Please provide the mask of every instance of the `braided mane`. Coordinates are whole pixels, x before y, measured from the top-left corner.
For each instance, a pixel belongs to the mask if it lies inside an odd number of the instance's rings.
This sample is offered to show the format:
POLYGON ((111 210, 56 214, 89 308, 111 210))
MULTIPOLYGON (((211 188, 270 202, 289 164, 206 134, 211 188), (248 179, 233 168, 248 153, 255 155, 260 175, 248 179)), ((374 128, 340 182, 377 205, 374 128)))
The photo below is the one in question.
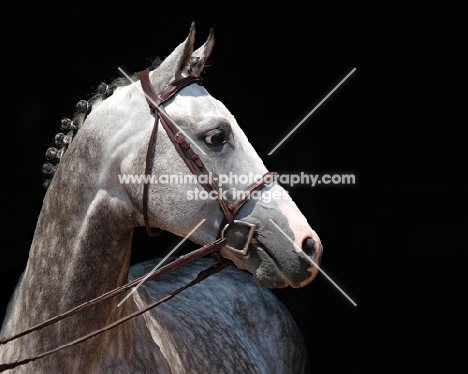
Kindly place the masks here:
MULTIPOLYGON (((46 190, 49 186, 54 174, 63 155, 72 141, 76 133, 79 129, 94 106, 111 96, 116 88, 122 87, 131 84, 130 80, 120 77, 115 79, 110 84, 102 83, 97 87, 96 91, 89 100, 81 100, 76 104, 72 119, 68 118, 64 118, 60 121, 61 125, 59 132, 55 136, 54 141, 45 153, 46 162, 42 165, 43 186, 46 190)), ((156 58, 150 66, 150 70, 154 70, 162 63, 162 59, 156 58)), ((132 81, 139 81, 139 72, 131 74, 132 81)))

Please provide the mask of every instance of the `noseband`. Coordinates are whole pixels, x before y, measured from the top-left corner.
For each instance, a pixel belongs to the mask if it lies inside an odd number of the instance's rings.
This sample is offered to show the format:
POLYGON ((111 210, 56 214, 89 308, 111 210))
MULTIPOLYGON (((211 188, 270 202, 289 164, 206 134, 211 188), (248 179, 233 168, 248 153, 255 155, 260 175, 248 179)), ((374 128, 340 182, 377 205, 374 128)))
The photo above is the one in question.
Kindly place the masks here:
MULTIPOLYGON (((238 199, 231 203, 223 199, 222 195, 217 184, 209 177, 210 175, 203 162, 198 155, 192 148, 190 144, 182 133, 175 125, 165 110, 161 105, 168 101, 179 91, 183 88, 193 83, 202 85, 203 81, 201 77, 192 75, 181 79, 167 86, 163 91, 160 96, 157 95, 149 79, 149 68, 140 72, 140 81, 151 111, 154 115, 155 119, 147 150, 145 171, 145 175, 149 175, 152 168, 153 153, 158 127, 160 121, 174 146, 187 166, 207 192, 215 191, 218 199, 217 200, 224 217, 218 230, 218 235, 217 239, 224 238, 228 228, 235 226, 245 226, 249 227, 249 232, 242 248, 235 248, 229 245, 224 246, 228 249, 239 254, 247 255, 249 244, 257 242, 253 237, 257 225, 235 219, 235 215, 250 197, 252 192, 263 188, 266 182, 271 181, 276 172, 269 172, 265 174, 256 182, 246 189, 238 199), (207 183, 201 182, 200 176, 206 176, 207 183)), ((159 235, 153 231, 149 225, 148 210, 148 197, 149 183, 145 182, 143 189, 143 213, 146 231, 150 237, 159 235)))

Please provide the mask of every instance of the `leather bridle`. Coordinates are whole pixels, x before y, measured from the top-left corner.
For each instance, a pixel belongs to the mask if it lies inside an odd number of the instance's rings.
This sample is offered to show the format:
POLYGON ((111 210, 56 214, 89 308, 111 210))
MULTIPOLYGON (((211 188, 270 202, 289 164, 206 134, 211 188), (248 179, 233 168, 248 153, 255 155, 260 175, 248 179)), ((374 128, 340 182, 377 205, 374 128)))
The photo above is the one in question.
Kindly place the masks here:
MULTIPOLYGON (((136 286, 146 280, 150 280, 181 266, 188 262, 219 250, 224 247, 240 255, 247 255, 249 245, 257 242, 253 237, 256 228, 254 224, 235 219, 235 216, 243 205, 249 200, 252 192, 263 188, 265 184, 273 180, 276 172, 268 172, 244 191, 238 199, 231 203, 223 199, 220 189, 210 178, 208 183, 199 182, 208 192, 216 191, 219 205, 224 217, 218 229, 218 234, 216 240, 179 258, 155 271, 132 281, 58 315, 9 337, 0 339, 0 345, 4 344, 55 323, 71 316, 105 300, 111 298, 136 286), (236 226, 247 226, 249 230, 243 246, 239 248, 229 245, 226 235, 227 229, 236 226)), ((159 121, 181 157, 191 172, 198 177, 203 175, 210 177, 209 173, 200 157, 195 153, 188 142, 161 105, 168 101, 181 89, 193 83, 202 84, 202 78, 198 76, 189 76, 176 81, 164 89, 160 96, 157 95, 149 80, 149 68, 140 72, 140 79, 147 101, 155 119, 147 150, 145 170, 145 175, 149 175, 152 169, 152 162, 159 121)), ((57 352, 65 348, 78 344, 131 319, 172 298, 181 292, 229 266, 230 262, 225 259, 203 271, 191 282, 159 300, 98 330, 92 332, 73 341, 28 358, 0 365, 0 372, 20 366, 57 352)), ((148 204, 149 183, 145 183, 143 189, 143 213, 146 232, 151 236, 159 236, 151 228, 149 223, 148 204)))
MULTIPOLYGON (((264 187, 267 182, 272 181, 277 172, 269 172, 265 174, 257 181, 246 189, 237 200, 231 203, 223 199, 218 186, 210 177, 210 175, 203 162, 182 133, 171 119, 162 105, 170 99, 183 88, 194 83, 202 85, 203 81, 201 77, 192 75, 186 77, 176 81, 165 88, 158 97, 150 81, 149 68, 140 72, 140 81, 148 104, 155 119, 147 150, 146 158, 145 175, 150 175, 152 168, 152 163, 158 124, 160 122, 177 151, 189 169, 197 178, 199 182, 207 192, 215 191, 219 205, 224 217, 219 227, 217 239, 224 238, 228 229, 234 226, 245 226, 249 228, 245 243, 241 248, 236 248, 232 245, 226 244, 225 248, 242 255, 247 255, 249 244, 257 242, 253 237, 257 225, 239 220, 235 220, 235 216, 243 205, 248 201, 252 193, 264 187), (207 183, 202 182, 202 175, 206 177, 207 183)), ((151 236, 158 236, 150 227, 148 213, 148 201, 149 183, 145 182, 143 189, 143 213, 146 231, 151 236)))

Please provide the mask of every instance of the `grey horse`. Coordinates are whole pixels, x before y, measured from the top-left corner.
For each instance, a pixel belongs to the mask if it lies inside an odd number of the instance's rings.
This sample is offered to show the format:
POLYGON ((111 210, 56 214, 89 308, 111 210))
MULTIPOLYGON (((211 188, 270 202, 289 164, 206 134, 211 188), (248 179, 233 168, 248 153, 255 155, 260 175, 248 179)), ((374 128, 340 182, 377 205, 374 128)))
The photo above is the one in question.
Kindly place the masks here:
MULTIPOLYGON (((277 199, 250 199, 235 217, 256 225, 255 239, 247 254, 240 254, 225 247, 219 253, 236 264, 181 293, 163 305, 84 342, 11 370, 16 373, 303 373, 308 371, 307 353, 298 328, 287 310, 267 288, 303 287, 315 277, 318 269, 304 259, 302 251, 307 249, 317 263, 322 253, 320 239, 282 187, 275 182, 261 189, 261 196, 282 196, 277 199)), ((66 132, 57 138, 58 147, 49 152, 61 162, 50 166, 55 172, 45 196, 30 251, 28 263, 11 300, 1 332, 1 337, 7 337, 79 305, 152 270, 159 261, 155 260, 129 267, 133 229, 143 225, 142 183, 122 183, 121 175, 144 175, 146 149, 154 120, 138 85, 126 84, 121 80, 111 87, 107 86, 76 114, 66 132)), ((191 84, 180 91, 165 106, 167 113, 192 141, 208 169, 216 175, 264 174, 268 171, 230 112, 201 85, 191 84)), ((83 336, 141 308, 193 279, 197 273, 215 261, 209 258, 202 258, 142 285, 119 307, 120 298, 110 299, 60 322, 0 346, 0 363, 6 363, 39 354, 83 336)), ((188 198, 196 186, 182 183, 151 183, 149 187, 148 212, 150 225, 185 237, 204 219, 204 223, 189 236, 191 241, 203 245, 216 240, 223 215, 216 200, 188 198)), ((158 94, 173 81, 189 75, 200 75, 213 47, 213 33, 199 49, 194 50, 195 29, 192 25, 187 39, 150 73, 151 83, 158 94)), ((155 176, 191 174, 165 132, 159 127, 151 174, 155 176)), ((249 186, 239 178, 222 184, 229 197, 249 186)), ((243 230, 234 230, 233 237, 244 236, 243 230)))

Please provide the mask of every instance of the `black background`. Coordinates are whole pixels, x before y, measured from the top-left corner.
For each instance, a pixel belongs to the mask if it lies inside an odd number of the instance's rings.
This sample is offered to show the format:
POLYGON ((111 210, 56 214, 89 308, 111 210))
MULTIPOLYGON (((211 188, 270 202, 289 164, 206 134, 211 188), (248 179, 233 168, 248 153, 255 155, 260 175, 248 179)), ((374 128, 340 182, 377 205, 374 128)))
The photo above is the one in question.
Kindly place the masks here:
MULTIPOLYGON (((353 173, 358 177, 356 186, 295 187, 288 190, 324 243, 323 269, 358 303, 354 308, 322 275, 305 288, 275 291, 294 316, 305 337, 314 373, 420 371, 427 368, 450 370, 462 363, 462 353, 467 351, 468 324, 462 307, 466 297, 467 201, 462 191, 466 170, 464 158, 466 138, 464 108, 466 101, 467 34, 462 28, 463 12, 448 3, 428 7, 407 2, 396 5, 356 5, 325 2, 305 7, 292 3, 281 6, 233 3, 210 6, 192 3, 98 5, 81 3, 48 7, 18 2, 3 8, 1 69, 2 99, 2 244, 0 261, 2 312, 24 266, 44 194, 40 172, 44 153, 59 128, 59 119, 71 116, 77 100, 89 98, 100 82, 119 76, 118 66, 129 72, 144 69, 155 56, 165 57, 186 37, 191 21, 197 22, 197 46, 204 42, 211 27, 215 27, 216 45, 204 76, 206 89, 229 108, 270 170, 282 172, 353 173), (266 154, 354 67, 358 70, 270 157, 266 154)), ((135 232, 133 261, 164 255, 178 239, 166 233, 161 239, 148 239, 140 229, 135 232)))

